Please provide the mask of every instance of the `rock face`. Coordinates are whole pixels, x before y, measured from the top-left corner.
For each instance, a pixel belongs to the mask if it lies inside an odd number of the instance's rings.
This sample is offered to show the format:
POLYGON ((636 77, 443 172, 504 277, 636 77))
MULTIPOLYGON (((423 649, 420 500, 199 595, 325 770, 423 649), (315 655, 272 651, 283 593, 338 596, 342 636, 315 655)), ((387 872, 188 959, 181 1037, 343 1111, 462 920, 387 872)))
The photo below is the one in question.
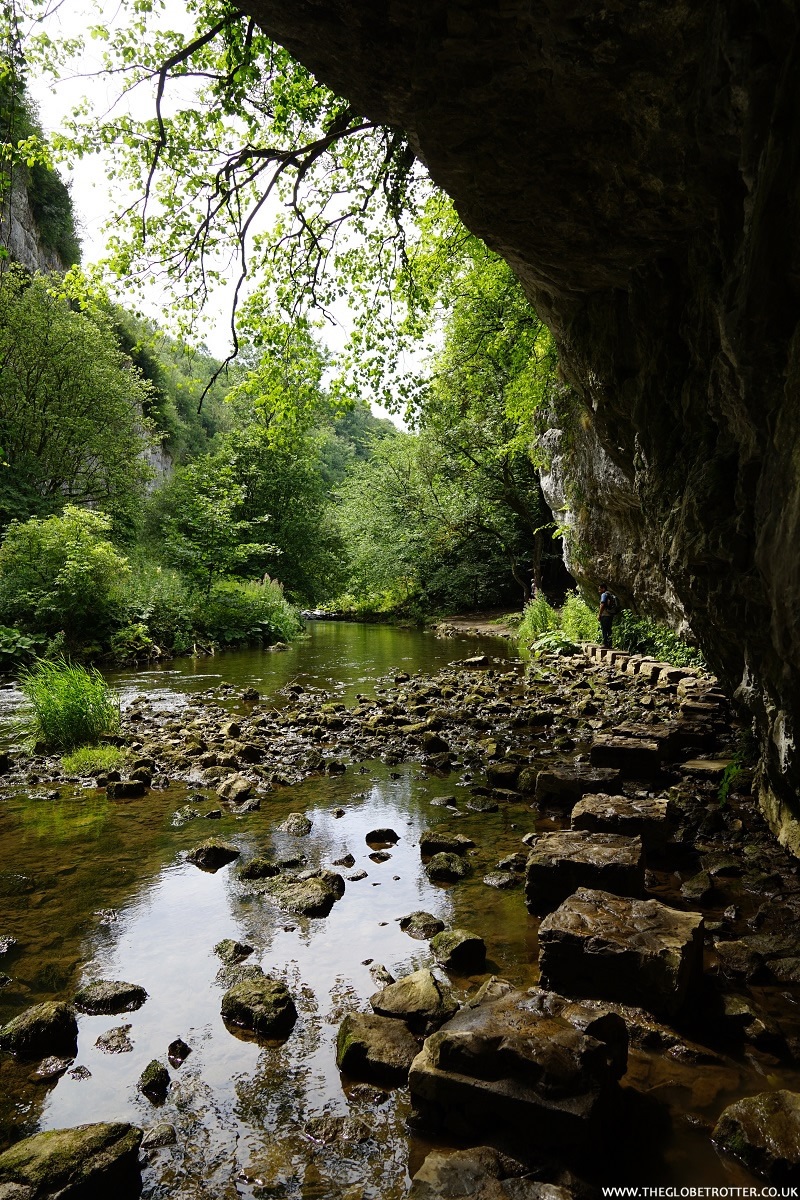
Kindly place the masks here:
POLYGON ((555 332, 565 375, 576 387, 574 428, 582 428, 595 477, 575 481, 583 502, 569 501, 584 563, 615 581, 620 598, 646 600, 677 624, 686 613, 717 674, 757 718, 767 770, 763 799, 771 819, 788 840, 798 835, 786 822, 800 792, 800 757, 796 729, 800 708, 800 574, 792 548, 800 538, 800 465, 794 452, 800 430, 797 277, 796 209, 800 143, 792 86, 799 65, 798 14, 791 4, 739 7, 660 0, 609 10, 586 0, 540 6, 513 0, 499 11, 493 0, 374 3, 370 1, 246 0, 245 9, 320 78, 371 119, 403 129, 438 183, 451 194, 465 223, 511 263, 537 310, 555 332), (602 481, 614 474, 620 486, 607 492, 602 481))
POLYGON ((29 1200, 45 1200, 50 1197, 66 1200, 91 1195, 113 1195, 122 1198, 138 1195, 141 1182, 138 1163, 138 1151, 143 1132, 133 1125, 121 1123, 98 1123, 40 1133, 18 1142, 0 1156, 0 1183, 14 1183, 31 1190, 19 1194, 29 1200))
POLYGON ((77 1024, 74 1012, 69 1006, 59 1002, 46 1002, 29 1009, 13 1019, 0 1030, 0 1049, 6 1050, 23 1059, 43 1058, 49 1055, 74 1056, 77 1051, 77 1024))
POLYGON ((722 1112, 713 1133, 713 1138, 722 1149, 740 1159, 752 1170, 776 1184, 797 1184, 800 1180, 800 1094, 784 1090, 750 1096, 731 1105, 722 1112))
POLYGON ((538 998, 513 991, 497 1001, 463 1009, 437 1033, 427 1038, 411 1069, 409 1081, 415 1117, 425 1130, 446 1132, 461 1137, 483 1136, 498 1129, 540 1149, 571 1145, 586 1147, 600 1130, 615 1094, 621 1066, 624 1071, 627 1036, 622 1019, 605 1013, 602 1039, 560 1015, 544 1011, 538 998))
POLYGON ((699 914, 677 912, 654 900, 631 900, 600 891, 582 888, 546 917, 539 928, 541 986, 568 995, 588 996, 637 1004, 655 1013, 675 1014, 681 1008, 701 971, 703 918, 699 914))

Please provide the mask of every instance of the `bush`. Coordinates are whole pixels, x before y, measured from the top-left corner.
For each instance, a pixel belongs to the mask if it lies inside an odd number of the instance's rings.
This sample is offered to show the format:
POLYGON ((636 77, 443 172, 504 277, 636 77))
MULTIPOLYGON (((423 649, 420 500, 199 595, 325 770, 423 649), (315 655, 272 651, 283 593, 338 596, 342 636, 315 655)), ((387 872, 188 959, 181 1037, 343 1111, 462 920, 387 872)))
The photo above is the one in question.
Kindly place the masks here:
POLYGON ((668 628, 645 617, 636 617, 627 610, 614 620, 614 643, 617 648, 633 653, 646 655, 679 667, 690 666, 705 667, 705 661, 701 652, 697 648, 687 644, 668 628))
POLYGON ((87 746, 78 749, 69 754, 62 757, 62 766, 65 772, 72 775, 88 776, 121 769, 126 761, 126 753, 119 749, 111 746, 87 746))
POLYGON ((25 635, 18 629, 0 625, 0 673, 7 673, 18 669, 22 666, 31 663, 42 649, 46 640, 45 638, 25 635))
POLYGON ((208 595, 197 597, 194 618, 194 626, 198 633, 214 643, 223 646, 249 641, 273 642, 277 640, 289 640, 298 635, 302 627, 297 611, 286 600, 279 584, 268 581, 261 583, 243 583, 228 581, 214 585, 208 595))
POLYGON ((560 611, 560 624, 564 634, 568 639, 575 643, 596 641, 598 637, 599 623, 597 611, 587 605, 576 591, 568 594, 560 611))
POLYGON ((77 747, 97 742, 101 735, 118 732, 120 722, 120 705, 118 696, 97 671, 69 663, 63 658, 56 661, 40 661, 30 670, 24 671, 20 678, 20 686, 31 707, 27 731, 48 750, 71 750, 77 747))
POLYGON ((536 639, 546 633, 559 628, 559 613, 549 603, 542 593, 538 593, 525 607, 518 631, 518 636, 522 644, 527 646, 536 639))
POLYGON ((106 537, 112 521, 103 514, 67 505, 62 516, 11 523, 0 551, 0 618, 28 632, 53 636, 63 630, 69 644, 76 645, 103 637, 111 624, 118 588, 128 569, 126 560, 106 537))
POLYGON ((134 565, 124 582, 119 601, 123 618, 129 626, 143 626, 147 634, 158 649, 184 654, 191 649, 193 641, 193 625, 196 600, 185 580, 177 571, 146 562, 134 565))

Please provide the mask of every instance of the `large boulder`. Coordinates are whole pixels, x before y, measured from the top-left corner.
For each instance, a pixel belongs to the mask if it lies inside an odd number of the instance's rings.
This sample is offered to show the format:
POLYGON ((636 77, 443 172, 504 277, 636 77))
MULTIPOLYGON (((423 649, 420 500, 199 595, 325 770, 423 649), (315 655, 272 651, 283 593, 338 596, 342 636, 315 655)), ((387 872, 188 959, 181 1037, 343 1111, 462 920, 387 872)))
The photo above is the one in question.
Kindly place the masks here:
POLYGON ((546 1150, 558 1147, 589 1146, 601 1129, 617 1089, 617 1080, 624 1067, 627 1038, 623 1020, 611 1014, 590 1014, 582 1024, 543 1007, 539 996, 512 991, 493 1001, 466 1007, 427 1040, 412 1066, 409 1079, 415 1119, 426 1132, 471 1138, 500 1133, 532 1148, 546 1150), (598 1029, 591 1033, 593 1019, 598 1029))
POLYGON ((297 1011, 293 1000, 285 985, 280 981, 264 976, 247 978, 232 986, 223 996, 221 1008, 222 1017, 226 1024, 269 1038, 282 1038, 288 1036, 297 1018, 297 1011))
POLYGON ((90 1197, 113 1196, 122 1200, 139 1194, 141 1187, 138 1152, 143 1133, 138 1127, 125 1123, 99 1123, 38 1133, 17 1143, 0 1155, 0 1184, 15 1184, 30 1191, 19 1193, 28 1200, 84 1200, 90 1197))
POLYGON ((419 1050, 419 1042, 402 1022, 385 1016, 350 1012, 343 1020, 337 1038, 337 1066, 353 1078, 391 1086, 403 1086, 407 1081, 409 1069, 419 1050))
POLYGON ((700 914, 678 912, 654 900, 641 900, 620 897, 607 892, 580 888, 542 921, 539 930, 539 960, 541 987, 568 995, 595 997, 639 1005, 655 1013, 671 1015, 679 1011, 699 979, 702 965, 703 918, 700 914))
POLYGON ((722 1112, 713 1131, 713 1139, 723 1150, 744 1162, 748 1168, 775 1184, 800 1184, 800 1093, 784 1090, 760 1093, 735 1102, 722 1112))
POLYGON ((526 867, 525 898, 529 912, 541 915, 552 911, 579 887, 597 888, 623 895, 641 895, 644 887, 644 860, 641 839, 617 835, 564 830, 541 834, 533 843, 526 867))
POLYGON ((581 764, 541 770, 536 777, 535 796, 537 803, 541 805, 552 805, 571 809, 576 802, 583 796, 590 793, 613 792, 617 790, 621 781, 621 774, 618 769, 604 768, 589 768, 581 764))
POLYGON ((644 740, 636 737, 621 737, 612 735, 596 738, 590 749, 590 762, 593 767, 614 768, 619 769, 625 778, 648 779, 657 776, 661 770, 661 751, 657 742, 644 740))
POLYGON ((77 1039, 78 1029, 74 1011, 71 1007, 61 1002, 46 1002, 28 1009, 5 1025, 0 1031, 0 1048, 9 1051, 19 1058, 32 1059, 54 1056, 74 1057, 77 1052, 77 1039))
POLYGON ((112 1014, 135 1010, 141 1007, 147 999, 147 993, 143 986, 120 981, 99 980, 87 984, 76 993, 73 1003, 79 1011, 91 1014, 112 1014))
POLYGON ((441 931, 433 936, 430 942, 430 946, 435 958, 447 969, 469 973, 482 971, 485 967, 486 947, 484 940, 477 934, 462 928, 441 931))
POLYGON ((453 1015, 458 1010, 458 1004, 449 988, 438 980, 429 969, 421 969, 401 978, 370 997, 370 1004, 378 1015, 405 1020, 411 1028, 422 1032, 436 1028, 453 1015))
POLYGON ((426 874, 431 881, 444 883, 455 882, 467 876, 471 869, 469 865, 459 853, 440 852, 435 854, 425 865, 426 874))

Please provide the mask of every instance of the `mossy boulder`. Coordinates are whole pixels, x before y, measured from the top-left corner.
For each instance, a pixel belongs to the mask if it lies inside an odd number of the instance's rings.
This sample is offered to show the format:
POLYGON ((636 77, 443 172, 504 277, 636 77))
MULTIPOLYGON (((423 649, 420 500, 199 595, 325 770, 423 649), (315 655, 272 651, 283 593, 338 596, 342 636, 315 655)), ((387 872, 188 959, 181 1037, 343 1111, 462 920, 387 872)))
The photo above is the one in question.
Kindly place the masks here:
POLYGON ((426 874, 432 882, 455 882, 470 874, 470 866, 459 854, 442 852, 434 854, 425 867, 426 874))
POLYGON ((281 872, 279 866, 271 860, 261 856, 257 856, 241 866, 238 871, 238 877, 243 880, 249 881, 275 877, 281 872))
POLYGON ((322 870, 295 876, 283 876, 270 881, 265 888, 282 908, 308 917, 326 917, 330 912, 334 903, 343 896, 345 888, 344 881, 340 875, 331 871, 322 870))
POLYGON ((142 986, 125 982, 100 980, 92 982, 79 990, 74 997, 74 1005, 81 1012, 92 1014, 112 1014, 135 1010, 141 1007, 147 999, 148 994, 142 986))
POLYGON ((247 978, 236 984, 227 991, 222 999, 221 1014, 226 1024, 266 1037, 279 1038, 288 1036, 297 1018, 297 1011, 293 1000, 285 985, 280 981, 265 976, 260 978, 247 978))
POLYGON ((138 1195, 141 1188, 138 1153, 143 1131, 128 1123, 96 1123, 65 1129, 46 1131, 22 1140, 0 1155, 0 1184, 14 1184, 29 1189, 30 1200, 46 1200, 51 1197, 61 1200, 77 1200, 92 1195, 113 1195, 117 1200, 138 1195))
POLYGON ((218 839, 210 838, 191 850, 187 857, 189 861, 203 870, 213 873, 225 865, 239 857, 240 851, 234 845, 218 839))
POLYGON ((446 968, 458 971, 471 972, 484 970, 486 957, 486 946, 484 940, 478 935, 462 928, 458 928, 437 933, 430 941, 430 947, 437 960, 446 968))
POLYGON ((374 1011, 381 1016, 404 1020, 414 1031, 427 1032, 437 1028, 457 1012, 458 1004, 450 989, 436 978, 429 969, 421 969, 401 978, 370 997, 370 1003, 374 1011))
POLYGON ((155 1059, 149 1062, 140 1076, 138 1083, 139 1090, 152 1102, 158 1104, 165 1100, 171 1082, 169 1073, 165 1066, 155 1059))
POLYGON ((402 1022, 382 1016, 350 1012, 344 1019, 338 1032, 336 1061, 339 1068, 353 1078, 393 1086, 403 1086, 407 1081, 410 1066, 419 1050, 419 1043, 402 1022))
POLYGON ((61 1002, 45 1002, 27 1010, 0 1029, 0 1048, 9 1051, 19 1058, 28 1059, 44 1058, 50 1055, 72 1057, 77 1053, 77 1023, 73 1008, 61 1002))
POLYGON ((713 1139, 723 1150, 742 1161, 749 1169, 776 1184, 800 1184, 800 1093, 784 1090, 758 1093, 731 1104, 722 1112, 713 1132, 713 1139))

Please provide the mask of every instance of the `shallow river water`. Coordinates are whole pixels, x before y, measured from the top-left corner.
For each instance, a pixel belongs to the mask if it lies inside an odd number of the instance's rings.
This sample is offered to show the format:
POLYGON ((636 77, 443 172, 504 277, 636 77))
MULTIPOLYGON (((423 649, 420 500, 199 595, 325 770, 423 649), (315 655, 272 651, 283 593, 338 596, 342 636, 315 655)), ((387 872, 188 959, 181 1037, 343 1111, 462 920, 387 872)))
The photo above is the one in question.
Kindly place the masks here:
MULTIPOLYGON (((6 790, 0 802, 0 932, 18 943, 0 962, 12 982, 0 991, 0 1025, 34 1002, 69 998, 80 984, 98 978, 142 984, 150 997, 138 1011, 120 1016, 80 1016, 77 1072, 46 1083, 30 1082, 31 1066, 0 1058, 0 1148, 31 1132, 97 1120, 126 1119, 148 1128, 161 1119, 176 1127, 177 1147, 151 1152, 144 1193, 151 1197, 290 1197, 400 1200, 429 1146, 407 1129, 407 1092, 380 1094, 342 1079, 334 1061, 337 1025, 348 1010, 364 1007, 377 988, 368 965, 380 962, 396 977, 432 963, 428 946, 400 932, 398 918, 419 908, 482 934, 489 950, 486 974, 450 980, 461 996, 494 972, 524 987, 536 982, 536 920, 527 916, 520 890, 502 891, 483 885, 482 876, 535 825, 528 804, 503 804, 497 813, 463 813, 457 828, 477 840, 479 869, 456 887, 436 886, 423 872, 417 843, 421 830, 440 821, 442 811, 430 802, 458 792, 460 776, 436 777, 415 764, 368 763, 333 778, 317 778, 268 794, 257 813, 174 825, 174 813, 185 802, 186 788, 176 785, 131 802, 110 801, 104 791, 63 787, 56 797, 46 786, 6 790), (231 841, 247 854, 306 854, 310 864, 329 865, 349 851, 368 876, 352 882, 326 919, 293 918, 238 883, 230 867, 209 874, 186 862, 186 852, 211 832, 231 841), (225 937, 250 943, 256 950, 249 960, 286 982, 296 1001, 300 1019, 285 1043, 268 1046, 232 1034, 219 1016, 225 981, 213 946, 225 937), (180 1035, 192 1052, 177 1070, 165 1104, 157 1109, 137 1091, 137 1080, 150 1059, 166 1060, 167 1045, 180 1035), (359 1117, 370 1127, 366 1141, 323 1145, 308 1135, 308 1121, 326 1113, 359 1117), (401 837, 387 861, 374 863, 364 835, 375 826, 392 826, 401 837), (126 1024, 132 1049, 109 1055, 94 1045, 101 1033, 126 1024), (305 811, 314 826, 302 840, 274 831, 285 814, 305 811)), ((500 639, 438 640, 428 634, 379 626, 321 622, 310 626, 308 639, 282 652, 250 651, 115 676, 124 700, 145 694, 167 709, 179 707, 188 694, 225 682, 258 688, 265 702, 283 703, 277 691, 291 681, 326 688, 349 704, 388 671, 434 671, 455 659, 484 652, 505 657, 509 650, 500 639)), ((680 1121, 648 1120, 646 1106, 621 1142, 618 1173, 602 1182, 682 1184, 750 1182, 750 1176, 719 1162, 706 1133, 680 1121)), ((747 1075, 722 1087, 717 1109, 742 1092, 757 1090, 747 1075)), ((0 713, 7 737, 17 697, 6 690, 0 713)), ((777 1086, 793 1086, 785 1072, 777 1086)))

